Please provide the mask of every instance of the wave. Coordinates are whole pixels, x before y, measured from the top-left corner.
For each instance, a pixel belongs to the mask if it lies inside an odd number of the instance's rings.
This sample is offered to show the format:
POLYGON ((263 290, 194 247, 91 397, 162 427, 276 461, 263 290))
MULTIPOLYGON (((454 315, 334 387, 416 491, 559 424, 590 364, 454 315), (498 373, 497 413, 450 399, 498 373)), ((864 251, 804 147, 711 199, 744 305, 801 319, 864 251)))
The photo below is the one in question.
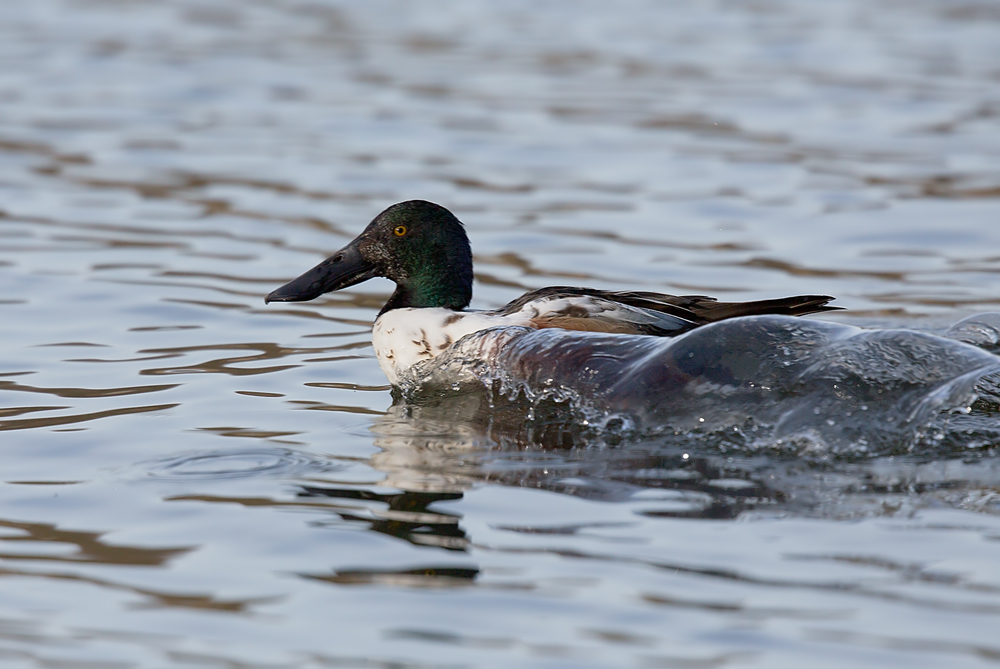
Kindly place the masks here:
POLYGON ((516 402, 526 411, 512 429, 522 434, 524 422, 562 424, 569 432, 583 430, 606 437, 659 435, 703 442, 724 440, 727 447, 757 452, 770 449, 866 456, 990 448, 1000 439, 1000 314, 983 314, 960 322, 941 335, 903 329, 872 329, 785 316, 759 316, 732 319, 705 326, 675 338, 510 328, 483 331, 463 338, 447 353, 414 367, 400 388, 403 395, 416 403, 432 395, 487 390, 492 408, 516 402))

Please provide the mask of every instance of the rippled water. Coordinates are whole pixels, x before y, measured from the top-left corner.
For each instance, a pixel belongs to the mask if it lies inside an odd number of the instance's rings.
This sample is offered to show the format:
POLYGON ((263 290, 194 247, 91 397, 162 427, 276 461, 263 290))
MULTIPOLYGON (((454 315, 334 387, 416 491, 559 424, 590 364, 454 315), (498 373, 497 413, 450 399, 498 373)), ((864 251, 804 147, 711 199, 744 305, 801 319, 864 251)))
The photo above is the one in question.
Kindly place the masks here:
POLYGON ((1000 15, 993 2, 818 2, 576 3, 36 0, 0 3, 0 572, 0 662, 13 667, 975 667, 1000 663, 1000 464, 995 437, 998 412, 987 391, 955 420, 975 419, 976 438, 891 442, 876 449, 826 448, 823 438, 762 443, 702 430, 636 434, 617 424, 585 425, 558 405, 500 401, 482 392, 392 394, 369 348, 370 324, 392 284, 376 281, 306 304, 264 306, 262 296, 342 245, 389 203, 417 197, 448 205, 466 223, 476 255, 476 307, 499 306, 530 288, 558 284, 715 295, 730 301, 810 293, 835 295, 846 311, 821 316, 837 326, 911 329, 996 350, 988 316, 948 331, 963 318, 1000 310, 1000 15))

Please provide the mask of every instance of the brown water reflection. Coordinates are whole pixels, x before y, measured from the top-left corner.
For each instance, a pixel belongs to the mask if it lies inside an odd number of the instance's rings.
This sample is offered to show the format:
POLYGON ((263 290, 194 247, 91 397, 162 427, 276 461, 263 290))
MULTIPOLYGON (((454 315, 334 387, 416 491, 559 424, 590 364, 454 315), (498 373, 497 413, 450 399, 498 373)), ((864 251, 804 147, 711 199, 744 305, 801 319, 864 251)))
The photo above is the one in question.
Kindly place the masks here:
POLYGON ((20 551, 0 553, 0 558, 7 560, 31 560, 81 562, 93 562, 105 564, 127 564, 153 566, 163 565, 170 559, 189 551, 192 548, 144 549, 124 546, 110 545, 101 540, 102 533, 71 531, 63 530, 51 525, 0 520, 0 527, 17 530, 19 534, 3 537, 2 541, 14 544, 39 542, 46 549, 50 549, 51 544, 65 544, 75 547, 75 552, 68 556, 54 556, 48 550, 35 554, 20 551))
MULTIPOLYGON (((49 417, 8 420, 0 421, 0 430, 20 430, 53 427, 87 422, 109 417, 166 410, 179 406, 177 403, 127 407, 115 409, 49 417)), ((60 410, 68 407, 17 407, 12 410, 18 413, 28 413, 38 411, 60 410)))

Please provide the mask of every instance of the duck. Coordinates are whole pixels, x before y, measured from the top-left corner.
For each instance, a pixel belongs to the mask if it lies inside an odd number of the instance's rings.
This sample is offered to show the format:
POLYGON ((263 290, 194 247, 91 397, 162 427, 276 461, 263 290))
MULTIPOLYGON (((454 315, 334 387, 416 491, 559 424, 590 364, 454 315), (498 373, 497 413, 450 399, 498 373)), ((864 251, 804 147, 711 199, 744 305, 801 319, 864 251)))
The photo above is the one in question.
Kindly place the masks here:
POLYGON ((743 302, 721 302, 711 297, 696 295, 679 296, 645 291, 610 291, 583 287, 553 286, 530 291, 496 310, 470 310, 474 277, 472 249, 463 224, 449 209, 426 200, 412 200, 393 204, 379 214, 354 240, 319 264, 267 295, 264 303, 308 301, 332 291, 341 290, 379 276, 395 282, 395 289, 373 322, 372 342, 380 367, 391 384, 397 387, 414 367, 449 350, 464 337, 489 329, 518 327, 533 330, 556 328, 568 331, 674 338, 701 326, 728 319, 766 314, 796 316, 840 309, 827 304, 836 298, 823 295, 807 295, 743 302))

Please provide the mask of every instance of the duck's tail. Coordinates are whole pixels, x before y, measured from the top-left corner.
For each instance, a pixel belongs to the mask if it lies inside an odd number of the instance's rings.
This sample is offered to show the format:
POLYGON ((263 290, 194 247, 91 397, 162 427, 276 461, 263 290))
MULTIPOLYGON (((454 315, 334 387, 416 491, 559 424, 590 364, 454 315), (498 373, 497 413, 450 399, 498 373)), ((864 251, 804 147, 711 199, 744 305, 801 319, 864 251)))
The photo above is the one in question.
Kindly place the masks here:
POLYGON ((766 314, 798 316, 827 311, 841 310, 841 307, 829 306, 829 302, 836 298, 820 295, 804 295, 791 297, 745 302, 719 302, 712 299, 698 296, 690 296, 691 302, 685 306, 705 322, 713 322, 735 317, 766 314))

